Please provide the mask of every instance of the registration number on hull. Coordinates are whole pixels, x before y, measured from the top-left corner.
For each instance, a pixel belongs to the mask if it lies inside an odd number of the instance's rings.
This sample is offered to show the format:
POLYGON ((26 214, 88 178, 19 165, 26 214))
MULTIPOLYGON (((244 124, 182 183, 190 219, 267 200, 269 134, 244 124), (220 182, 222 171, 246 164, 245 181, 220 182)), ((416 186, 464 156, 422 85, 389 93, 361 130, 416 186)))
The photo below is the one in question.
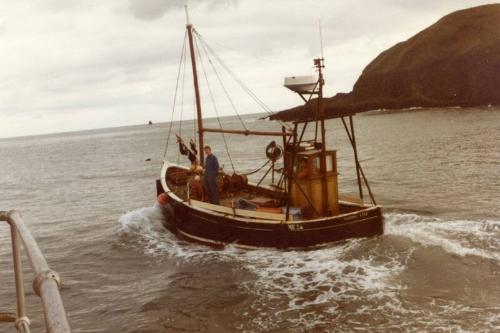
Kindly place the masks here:
MULTIPOLYGON (((364 218, 368 216, 370 214, 367 212, 361 212, 355 215, 347 216, 342 219, 342 221, 351 221, 360 218, 364 218)), ((290 232, 291 231, 300 231, 304 230, 304 229, 303 225, 299 224, 288 224, 287 226, 290 232)))
POLYGON ((303 226, 299 224, 289 224, 288 227, 289 230, 292 231, 299 231, 303 230, 303 226))
POLYGON ((358 218, 363 218, 368 216, 369 215, 368 212, 360 212, 359 214, 347 216, 342 219, 344 221, 349 221, 354 220, 358 218))

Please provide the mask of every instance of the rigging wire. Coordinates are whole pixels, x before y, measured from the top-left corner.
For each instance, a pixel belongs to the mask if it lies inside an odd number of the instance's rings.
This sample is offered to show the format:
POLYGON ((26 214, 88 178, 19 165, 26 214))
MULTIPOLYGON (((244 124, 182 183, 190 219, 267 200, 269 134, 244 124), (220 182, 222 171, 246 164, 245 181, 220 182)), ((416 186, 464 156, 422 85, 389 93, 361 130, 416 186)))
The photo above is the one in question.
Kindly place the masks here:
MULTIPOLYGON (((194 41, 196 45, 196 49, 198 57, 202 66, 203 73, 206 81, 207 86, 213 107, 216 113, 216 118, 218 122, 220 128, 223 129, 220 119, 218 110, 215 101, 212 90, 210 86, 209 82, 204 63, 199 50, 198 43, 198 38, 194 38, 194 41)), ((225 147, 227 155, 234 173, 236 172, 235 169, 231 156, 229 152, 229 149, 224 133, 221 133, 225 147)))
MULTIPOLYGON (((269 115, 273 115, 274 113, 256 94, 239 79, 236 75, 223 61, 217 54, 208 44, 202 36, 195 30, 193 31, 199 39, 210 52, 219 63, 226 71, 240 86, 256 103, 259 106, 269 115)), ((282 120, 277 120, 281 125, 291 130, 290 125, 281 121, 282 120)))
POLYGON ((178 124, 179 132, 179 136, 183 137, 182 136, 182 123, 184 104, 184 95, 185 87, 186 67, 186 62, 187 52, 184 53, 183 66, 182 82, 181 89, 181 101, 180 112, 180 116, 178 124))
POLYGON ((187 35, 187 31, 186 30, 185 34, 181 51, 181 53, 178 71, 177 75, 176 86, 174 94, 174 97, 172 110, 171 117, 168 134, 165 148, 163 157, 165 158, 167 154, 173 122, 173 118, 175 111, 179 82, 180 74, 182 66, 183 58, 185 58, 186 44, 187 35))
POLYGON ((197 145, 198 141, 198 137, 196 131, 197 125, 197 121, 196 102, 196 98, 194 90, 193 91, 193 130, 193 134, 195 145, 197 145))
MULTIPOLYGON (((181 106, 180 110, 179 127, 179 134, 178 134, 182 139, 182 123, 183 117, 184 103, 184 99, 186 71, 187 56, 187 52, 184 52, 183 67, 182 81, 181 92, 181 106)), ((177 164, 180 164, 180 149, 177 154, 177 164)))
POLYGON ((185 52, 184 55, 183 73, 182 77, 182 81, 181 100, 181 106, 179 124, 179 136, 183 137, 182 136, 182 123, 183 117, 184 103, 184 99, 186 71, 187 56, 187 52, 185 52))
POLYGON ((223 61, 201 36, 200 34, 200 40, 205 44, 208 50, 212 53, 214 57, 221 65, 231 76, 254 100, 262 109, 268 113, 272 113, 272 112, 269 107, 257 97, 253 91, 244 84, 235 74, 223 61))
POLYGON ((211 59, 206 47, 206 42, 205 44, 202 40, 201 43, 202 46, 209 63, 210 63, 211 67, 217 78, 219 83, 223 90, 232 107, 238 118, 244 129, 248 131, 248 129, 245 124, 237 110, 237 109, 227 90, 224 85, 211 59))

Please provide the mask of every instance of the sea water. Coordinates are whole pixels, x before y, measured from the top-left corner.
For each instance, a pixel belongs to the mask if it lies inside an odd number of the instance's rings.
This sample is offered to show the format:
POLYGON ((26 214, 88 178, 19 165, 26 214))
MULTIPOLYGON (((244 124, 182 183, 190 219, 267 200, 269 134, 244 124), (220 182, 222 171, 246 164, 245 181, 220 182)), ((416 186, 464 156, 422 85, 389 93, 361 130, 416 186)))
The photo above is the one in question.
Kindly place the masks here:
MULTIPOLYGON (((61 293, 74 332, 500 332, 500 108, 473 109, 425 109, 399 112, 362 114, 354 118, 360 160, 377 202, 384 206, 385 234, 379 237, 343 241, 325 248, 307 251, 242 250, 231 246, 218 250, 180 240, 161 227, 162 215, 156 203, 155 179, 159 176, 170 124, 158 124, 0 140, 0 210, 20 210, 53 269, 60 273, 63 283, 61 293)), ((232 173, 231 160, 239 170, 252 171, 264 163, 268 137, 226 137, 230 156, 220 134, 210 134, 205 137, 227 172, 232 173)), ((337 150, 341 194, 356 195, 357 185, 352 151, 339 120, 327 122, 329 147, 337 150)), ((0 224, 0 311, 14 311, 15 299, 8 227, 0 224)), ((32 273, 25 257, 28 312, 33 322, 33 331, 43 331, 43 316, 39 300, 30 287, 32 273)), ((185 122, 181 128, 174 124, 167 154, 170 160, 188 163, 184 156, 178 156, 173 133, 181 134, 185 139, 195 138, 191 122, 185 122)), ((280 130, 279 124, 246 116, 247 127, 255 129, 280 130)), ((223 118, 224 127, 241 129, 238 118, 223 118)), ((0 332, 11 332, 11 326, 0 324, 0 332)), ((217 121, 208 119, 208 126, 218 126, 217 121)), ((258 181, 263 172, 252 177, 258 181)))

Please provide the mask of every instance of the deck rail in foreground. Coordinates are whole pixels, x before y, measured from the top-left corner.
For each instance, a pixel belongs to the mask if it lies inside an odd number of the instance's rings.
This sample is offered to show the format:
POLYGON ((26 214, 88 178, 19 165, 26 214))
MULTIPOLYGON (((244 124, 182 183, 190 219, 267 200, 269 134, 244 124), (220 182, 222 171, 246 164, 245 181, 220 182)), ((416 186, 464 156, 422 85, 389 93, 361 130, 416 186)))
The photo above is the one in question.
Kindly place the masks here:
POLYGON ((41 298, 44 312, 46 331, 49 333, 67 333, 71 332, 65 311, 59 291, 60 281, 59 275, 54 271, 50 269, 41 251, 26 225, 24 223, 19 213, 15 211, 0 211, 0 221, 7 222, 10 226, 16 290, 17 306, 17 314, 4 313, 0 313, 0 322, 14 322, 18 332, 25 333, 30 333, 30 321, 26 313, 25 298, 23 282, 23 275, 20 246, 20 239, 23 244, 31 265, 34 272, 33 285, 34 292, 41 298))

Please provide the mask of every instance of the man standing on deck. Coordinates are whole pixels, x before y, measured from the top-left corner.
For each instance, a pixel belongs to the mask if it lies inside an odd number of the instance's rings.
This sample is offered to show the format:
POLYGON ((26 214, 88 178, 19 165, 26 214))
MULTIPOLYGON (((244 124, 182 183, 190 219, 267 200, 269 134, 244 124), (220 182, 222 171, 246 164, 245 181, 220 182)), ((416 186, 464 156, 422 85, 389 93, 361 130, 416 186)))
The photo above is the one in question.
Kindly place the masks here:
POLYGON ((205 146, 204 151, 206 155, 205 162, 205 174, 204 178, 205 186, 207 190, 208 194, 209 202, 213 204, 219 204, 219 199, 217 186, 216 182, 216 178, 219 170, 219 164, 216 156, 211 153, 211 146, 205 146))

